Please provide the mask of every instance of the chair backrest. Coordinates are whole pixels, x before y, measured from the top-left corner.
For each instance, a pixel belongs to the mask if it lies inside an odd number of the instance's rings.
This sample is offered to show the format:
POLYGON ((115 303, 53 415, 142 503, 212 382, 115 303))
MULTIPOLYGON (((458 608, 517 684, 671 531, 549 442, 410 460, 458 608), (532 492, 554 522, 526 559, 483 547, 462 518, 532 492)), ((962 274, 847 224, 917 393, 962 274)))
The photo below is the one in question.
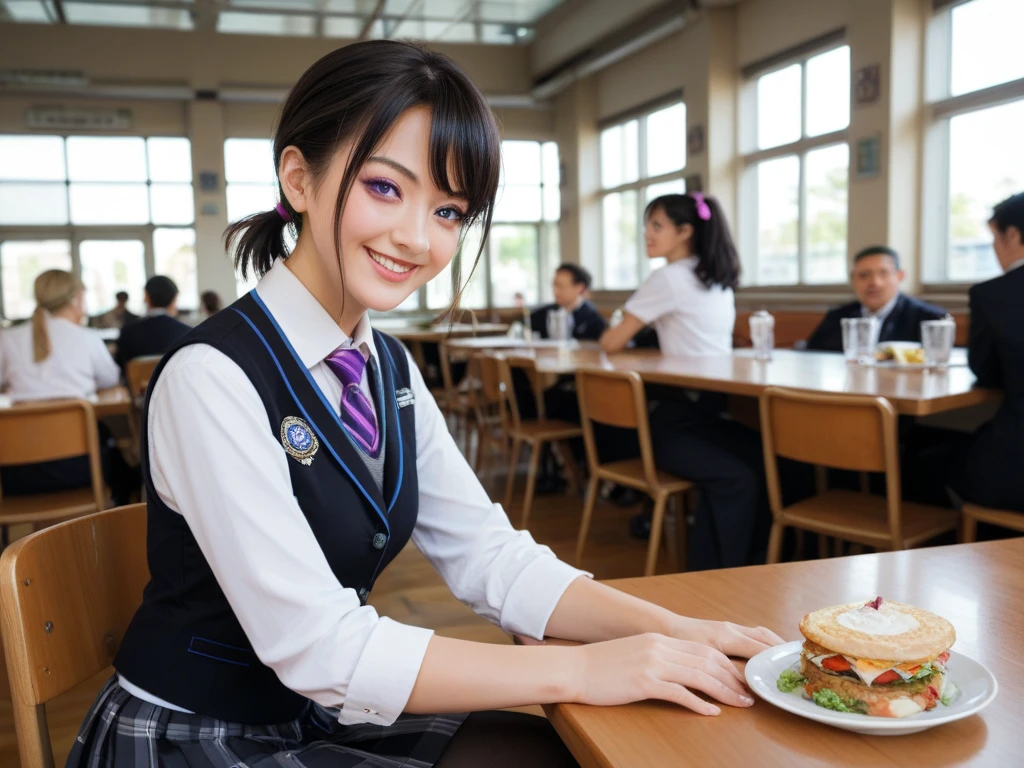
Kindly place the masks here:
POLYGON ((99 454, 97 422, 91 405, 85 400, 54 400, 18 404, 14 406, 0 409, 0 467, 52 461, 95 453, 98 462, 99 454))
POLYGON ((506 359, 509 367, 509 390, 510 398, 517 406, 514 415, 515 423, 519 425, 518 401, 515 388, 516 380, 511 371, 520 370, 529 384, 532 399, 534 402, 538 419, 546 419, 546 411, 540 375, 536 366, 536 359, 521 355, 507 355, 506 359))
POLYGON ((900 496, 900 477, 898 461, 897 414, 889 401, 881 397, 812 393, 769 386, 760 396, 761 427, 769 494, 773 514, 778 514, 782 507, 776 456, 821 466, 863 472, 880 472, 886 475, 891 533, 901 539, 899 514, 900 496))
POLYGON ((611 426, 636 430, 645 474, 648 483, 652 488, 657 486, 657 476, 651 443, 646 396, 641 377, 634 371, 616 371, 593 368, 585 368, 577 371, 576 382, 584 440, 590 466, 594 468, 601 466, 593 431, 593 422, 611 426))
POLYGON ((154 355, 134 358, 128 361, 125 368, 125 373, 129 390, 134 400, 144 395, 153 374, 163 355, 154 355))
POLYGON ((81 517, 43 530, 15 542, 0 557, 0 601, 4 647, 11 684, 19 747, 23 768, 50 768, 53 764, 44 704, 110 666, 130 621, 141 602, 143 589, 149 577, 146 555, 146 505, 136 504, 81 517))
POLYGON ((480 396, 485 404, 494 404, 502 402, 502 389, 501 373, 498 361, 498 354, 483 352, 472 354, 471 360, 479 376, 480 384, 480 396))

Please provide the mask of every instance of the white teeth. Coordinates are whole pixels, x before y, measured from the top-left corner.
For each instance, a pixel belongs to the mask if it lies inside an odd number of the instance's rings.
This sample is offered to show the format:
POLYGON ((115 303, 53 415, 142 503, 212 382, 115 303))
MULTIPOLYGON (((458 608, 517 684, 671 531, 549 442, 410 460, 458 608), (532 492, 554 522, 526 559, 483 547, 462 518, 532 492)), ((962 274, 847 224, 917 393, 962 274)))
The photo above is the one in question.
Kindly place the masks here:
POLYGON ((396 273, 401 274, 408 272, 412 267, 405 266, 397 264, 390 259, 374 252, 367 250, 373 260, 387 269, 396 273))

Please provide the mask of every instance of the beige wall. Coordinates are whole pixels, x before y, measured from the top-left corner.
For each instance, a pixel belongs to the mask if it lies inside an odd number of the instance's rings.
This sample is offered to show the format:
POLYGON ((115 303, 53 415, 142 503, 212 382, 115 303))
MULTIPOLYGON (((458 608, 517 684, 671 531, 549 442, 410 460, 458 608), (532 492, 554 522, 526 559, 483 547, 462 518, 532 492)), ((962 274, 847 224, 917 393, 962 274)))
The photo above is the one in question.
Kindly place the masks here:
POLYGON ((736 20, 736 60, 739 67, 758 61, 847 25, 851 11, 851 6, 855 6, 863 0, 746 0, 738 5, 736 20))

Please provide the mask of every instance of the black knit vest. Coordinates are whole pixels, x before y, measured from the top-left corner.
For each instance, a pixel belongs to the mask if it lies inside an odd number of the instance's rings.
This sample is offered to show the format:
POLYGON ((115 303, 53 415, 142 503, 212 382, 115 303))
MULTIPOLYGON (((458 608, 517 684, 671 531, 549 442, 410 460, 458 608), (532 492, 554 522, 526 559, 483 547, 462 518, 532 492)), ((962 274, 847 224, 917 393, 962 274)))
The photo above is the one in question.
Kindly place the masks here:
MULTIPOLYGON (((415 423, 407 355, 396 339, 374 331, 385 400, 378 404, 378 419, 386 437, 383 494, 378 490, 354 443, 265 305, 253 291, 194 330, 166 354, 150 381, 151 394, 166 362, 179 348, 196 343, 211 345, 232 359, 248 377, 266 406, 267 428, 288 453, 292 490, 335 576, 344 587, 353 588, 364 604, 380 572, 399 553, 410 537, 418 514, 415 423)), ((162 504, 153 486, 149 466, 147 422, 150 398, 146 399, 141 437, 142 468, 147 491, 148 521, 147 546, 150 577, 142 603, 129 626, 113 665, 128 681, 151 694, 201 715, 246 724, 282 723, 300 716, 308 700, 285 687, 270 668, 260 662, 183 517, 162 504)), ((274 552, 252 552, 264 568, 274 569, 274 552)), ((197 446, 197 450, 217 451, 217 446, 197 446)), ((203 514, 218 514, 220 510, 208 509, 203 514)))

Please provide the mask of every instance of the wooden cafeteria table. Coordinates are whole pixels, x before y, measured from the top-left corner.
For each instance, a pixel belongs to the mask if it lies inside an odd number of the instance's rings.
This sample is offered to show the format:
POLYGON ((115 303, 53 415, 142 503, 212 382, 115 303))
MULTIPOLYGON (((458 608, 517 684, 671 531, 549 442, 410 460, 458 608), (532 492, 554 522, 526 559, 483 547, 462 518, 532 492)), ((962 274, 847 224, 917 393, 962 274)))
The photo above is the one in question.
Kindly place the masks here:
MULTIPOLYGON (((95 396, 87 399, 92 405, 95 414, 97 418, 108 416, 126 416, 130 414, 132 402, 127 388, 123 386, 117 386, 107 389, 99 390, 95 396)), ((17 407, 18 403, 13 403, 5 396, 0 399, 0 407, 17 407)), ((38 401, 25 401, 29 402, 40 402, 38 401)))
MULTIPOLYGON (((821 766, 904 766, 1021 765, 1020 721, 1024 716, 1024 662, 1021 655, 1024 615, 1021 609, 1024 588, 1024 538, 793 563, 613 581, 610 585, 685 615, 770 627, 786 639, 802 639, 797 628, 802 615, 822 607, 880 596, 922 607, 948 618, 957 630, 955 650, 985 665, 996 677, 1000 688, 995 701, 978 715, 909 736, 862 736, 802 718, 759 699, 750 710, 722 706, 722 715, 708 719, 667 703, 645 702, 615 707, 594 707, 574 704, 546 705, 546 714, 583 768, 652 768, 656 766, 737 766, 743 768, 821 766)), ((956 668, 951 666, 950 677, 956 681, 956 668)))
MULTIPOLYGON (((676 357, 641 350, 609 355, 594 349, 554 349, 546 348, 523 348, 517 353, 536 357, 538 372, 565 376, 585 367, 637 371, 645 382, 756 397, 767 387, 776 386, 816 392, 878 396, 888 399, 900 414, 918 416, 939 413, 1000 400, 1001 392, 974 387, 975 377, 966 365, 958 364, 942 369, 925 370, 848 364, 840 354, 775 349, 772 360, 766 362, 755 360, 751 349, 736 350, 730 355, 699 357, 676 357)), ((449 343, 450 349, 480 349, 481 340, 473 340, 476 347, 470 347, 460 339, 449 343)), ((954 362, 961 363, 965 360, 963 350, 955 350, 954 362)))
POLYGON ((423 351, 423 343, 438 343, 442 341, 459 339, 478 336, 494 336, 506 333, 509 325, 499 323, 479 323, 475 325, 467 323, 458 323, 452 324, 440 323, 427 328, 412 327, 392 328, 383 327, 382 330, 406 344, 409 348, 414 360, 421 371, 425 369, 425 359, 423 351))

